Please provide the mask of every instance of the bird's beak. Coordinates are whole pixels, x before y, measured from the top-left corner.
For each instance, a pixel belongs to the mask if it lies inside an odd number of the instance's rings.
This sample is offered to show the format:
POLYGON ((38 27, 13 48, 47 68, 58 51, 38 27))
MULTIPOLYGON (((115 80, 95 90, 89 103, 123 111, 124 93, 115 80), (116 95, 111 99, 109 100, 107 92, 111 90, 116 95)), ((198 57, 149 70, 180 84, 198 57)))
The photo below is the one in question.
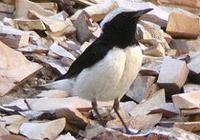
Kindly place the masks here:
POLYGON ((147 13, 153 10, 153 8, 147 8, 149 9, 140 10, 135 13, 134 17, 138 17, 138 18, 147 13))

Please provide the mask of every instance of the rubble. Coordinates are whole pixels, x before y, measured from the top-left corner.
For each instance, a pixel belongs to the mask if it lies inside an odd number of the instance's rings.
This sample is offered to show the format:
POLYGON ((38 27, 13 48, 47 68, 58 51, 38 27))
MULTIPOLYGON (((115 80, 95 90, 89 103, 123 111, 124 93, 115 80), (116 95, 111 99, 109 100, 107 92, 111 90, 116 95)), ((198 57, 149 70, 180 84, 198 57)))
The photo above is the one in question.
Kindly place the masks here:
POLYGON ((130 97, 135 101, 137 102, 141 102, 144 98, 146 96, 148 96, 146 92, 148 91, 149 88, 150 90, 151 84, 152 86, 155 81, 155 77, 151 76, 144 76, 138 75, 134 82, 131 86, 127 94, 126 92, 126 95, 130 97))
POLYGON ((42 66, 36 63, 31 62, 27 60, 23 54, 12 49, 6 45, 4 43, 0 42, 1 55, 1 65, 2 71, 1 69, 0 88, 1 97, 10 91, 18 84, 24 80, 28 78, 40 69, 41 69, 42 66), (15 57, 10 57, 8 56, 13 56, 11 55, 15 55, 15 57), (19 69, 14 69, 17 67, 19 69))
POLYGON ((14 48, 14 49, 26 46, 29 44, 29 37, 30 37, 28 33, 26 32, 24 32, 20 30, 13 28, 9 26, 3 26, 5 25, 1 26, 0 27, 1 28, 0 35, 0 41, 4 43, 10 47, 14 48))
POLYGON ((180 60, 173 59, 169 57, 166 57, 163 62, 160 73, 158 79, 157 83, 158 83, 160 87, 165 88, 167 94, 172 94, 179 93, 181 88, 184 84, 186 81, 189 71, 185 62, 180 60))
POLYGON ((16 17, 27 17, 28 11, 30 10, 34 10, 38 12, 39 13, 43 14, 45 16, 50 16, 54 15, 54 13, 48 10, 46 10, 38 4, 28 0, 15 0, 16 12, 16 17))
POLYGON ((200 105, 199 101, 200 103, 199 96, 200 96, 199 91, 193 91, 195 92, 186 93, 175 95, 172 96, 173 100, 174 103, 176 107, 183 109, 189 109, 200 108, 199 104, 200 105))
POLYGON ((170 13, 169 20, 166 31, 172 36, 174 37, 185 38, 197 38, 200 33, 199 25, 199 21, 200 19, 195 17, 192 17, 177 13, 172 13, 171 15, 170 13), (186 24, 181 24, 184 22, 186 24))
POLYGON ((140 140, 149 139, 147 140, 163 139, 168 140, 172 139, 179 140, 200 140, 200 84, 200 38, 199 40, 200 30, 199 25, 200 5, 197 0, 181 0, 177 1, 173 0, 83 0, 64 0, 60 1, 40 0, 0 0, 0 97, 0 140, 56 139, 54 140, 96 139, 125 140, 129 139, 140 140), (106 126, 102 126, 97 114, 94 111, 90 101, 72 95, 72 85, 68 79, 60 80, 56 80, 66 74, 70 66, 102 32, 101 26, 101 22, 107 14, 117 8, 126 8, 134 10, 139 10, 147 8, 153 8, 153 10, 142 17, 137 27, 137 37, 143 56, 142 67, 137 77, 126 94, 121 98, 119 111, 123 119, 128 126, 132 133, 130 134, 125 134, 125 129, 113 109, 113 101, 107 102, 97 102, 98 110, 102 120, 106 126))
POLYGON ((65 126, 66 121, 65 118, 61 118, 53 121, 48 122, 44 123, 46 122, 41 122, 39 123, 35 122, 23 123, 20 128, 20 133, 26 136, 31 139, 36 139, 41 140, 46 138, 50 139, 54 139, 55 138, 61 133, 65 126))
POLYGON ((29 20, 25 19, 26 20, 22 19, 15 19, 14 22, 16 27, 22 30, 28 31, 35 30, 46 30, 46 28, 42 21, 40 20, 31 20, 27 19, 29 20))

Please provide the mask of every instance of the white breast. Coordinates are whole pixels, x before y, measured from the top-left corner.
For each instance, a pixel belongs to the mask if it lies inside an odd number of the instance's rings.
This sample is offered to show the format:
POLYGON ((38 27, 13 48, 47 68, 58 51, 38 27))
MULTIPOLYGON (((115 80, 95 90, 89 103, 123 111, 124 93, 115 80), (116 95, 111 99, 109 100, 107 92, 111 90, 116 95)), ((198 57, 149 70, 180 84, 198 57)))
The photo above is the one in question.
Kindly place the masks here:
POLYGON ((113 48, 113 49, 109 51, 107 55, 99 62, 93 66, 89 68, 84 69, 78 76, 75 81, 74 86, 72 91, 74 95, 77 95, 83 98, 90 100, 94 98, 95 98, 100 101, 107 101, 115 99, 113 98, 121 97, 126 93, 133 81, 136 77, 140 69, 142 61, 142 55, 141 51, 139 47, 128 47, 125 49, 113 48))

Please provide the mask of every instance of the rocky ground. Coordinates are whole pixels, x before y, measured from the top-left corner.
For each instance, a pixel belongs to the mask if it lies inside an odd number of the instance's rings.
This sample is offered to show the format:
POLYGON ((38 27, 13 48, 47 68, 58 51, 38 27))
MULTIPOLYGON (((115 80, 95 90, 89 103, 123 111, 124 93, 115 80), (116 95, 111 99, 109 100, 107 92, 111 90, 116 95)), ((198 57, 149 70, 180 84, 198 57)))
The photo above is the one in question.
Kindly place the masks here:
POLYGON ((174 0, 81 0, 65 0, 61 1, 39 0, 32 1, 26 0, 0 0, 0 109, 0 139, 5 140, 12 140, 16 139, 23 140, 32 139, 69 140, 80 139, 105 140, 109 139, 120 140, 126 139, 135 140, 169 140, 173 139, 180 140, 200 140, 200 41, 199 37, 200 33, 200 5, 198 0, 193 0, 189 1, 183 0, 178 1, 174 0), (129 8, 136 10, 148 8, 153 8, 154 10, 143 16, 142 20, 138 23, 137 35, 143 54, 143 63, 139 74, 127 93, 121 100, 120 105, 120 112, 128 126, 135 134, 126 134, 121 123, 112 109, 113 102, 98 102, 100 113, 106 123, 106 127, 99 125, 97 116, 91 108, 91 102, 77 97, 71 97, 69 93, 60 89, 46 90, 40 86, 54 87, 55 80, 66 73, 72 63, 101 33, 100 23, 105 16, 110 12, 118 7, 129 8))

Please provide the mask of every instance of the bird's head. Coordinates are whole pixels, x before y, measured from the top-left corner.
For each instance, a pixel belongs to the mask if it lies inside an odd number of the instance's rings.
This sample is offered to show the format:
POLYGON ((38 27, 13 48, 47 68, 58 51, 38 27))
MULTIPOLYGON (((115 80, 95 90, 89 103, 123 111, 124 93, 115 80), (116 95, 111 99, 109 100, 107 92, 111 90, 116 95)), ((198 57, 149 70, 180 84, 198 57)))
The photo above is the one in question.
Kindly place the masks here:
POLYGON ((135 43, 132 41, 137 41, 135 38, 136 30, 137 26, 137 22, 138 22, 141 16, 150 11, 154 9, 147 9, 136 11, 132 11, 119 8, 118 8, 107 15, 101 23, 101 25, 103 32, 104 35, 107 36, 116 41, 118 41, 119 44, 116 45, 130 45, 135 43))

